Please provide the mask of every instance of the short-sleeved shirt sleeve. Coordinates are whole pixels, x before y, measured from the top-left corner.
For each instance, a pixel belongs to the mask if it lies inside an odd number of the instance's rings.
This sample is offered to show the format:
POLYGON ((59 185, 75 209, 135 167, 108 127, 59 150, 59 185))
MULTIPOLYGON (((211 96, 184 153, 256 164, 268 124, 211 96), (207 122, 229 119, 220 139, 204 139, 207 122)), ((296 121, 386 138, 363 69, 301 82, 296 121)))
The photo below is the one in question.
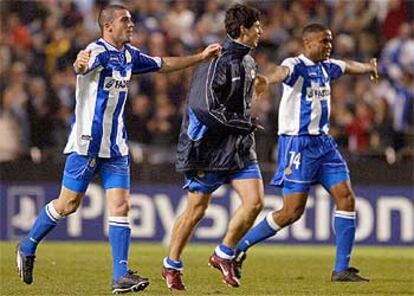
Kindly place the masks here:
POLYGON ((281 66, 285 66, 289 68, 289 75, 285 78, 286 79, 282 82, 290 86, 293 86, 296 82, 299 76, 299 74, 297 70, 297 66, 300 62, 301 61, 297 58, 287 58, 282 62, 281 66))
POLYGON ((329 59, 325 61, 324 60, 323 64, 328 73, 329 77, 330 75, 331 80, 333 80, 337 79, 345 73, 346 65, 346 64, 344 61, 335 59, 329 59))
POLYGON ((145 54, 141 52, 136 48, 132 46, 128 46, 127 50, 131 53, 132 57, 132 73, 135 74, 153 72, 160 70, 162 67, 162 62, 163 64, 162 58, 158 57, 153 57, 145 54))
POLYGON ((86 50, 90 50, 91 51, 90 58, 88 64, 88 69, 85 73, 81 73, 84 75, 100 67, 104 67, 106 65, 108 57, 107 51, 104 46, 100 45, 96 43, 90 43, 86 48, 86 50))

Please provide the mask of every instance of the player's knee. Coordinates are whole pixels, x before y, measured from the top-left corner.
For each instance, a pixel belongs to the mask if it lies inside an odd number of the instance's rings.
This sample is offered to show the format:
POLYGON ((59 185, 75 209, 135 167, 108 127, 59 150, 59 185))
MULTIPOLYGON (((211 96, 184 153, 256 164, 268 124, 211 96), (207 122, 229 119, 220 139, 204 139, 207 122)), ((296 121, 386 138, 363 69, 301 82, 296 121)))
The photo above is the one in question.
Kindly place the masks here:
POLYGON ((130 206, 128 200, 124 200, 115 204, 110 205, 110 214, 113 216, 127 216, 129 212, 130 206))
POLYGON ((355 210, 355 197, 352 191, 348 190, 342 194, 337 200, 337 208, 338 210, 353 211, 355 210))
POLYGON ((197 223, 204 217, 206 210, 207 209, 203 207, 199 207, 194 211, 193 220, 193 221, 197 223))
POLYGON ((73 213, 78 209, 80 204, 80 200, 76 199, 70 199, 66 201, 65 201, 64 205, 58 211, 61 216, 67 216, 73 213))
POLYGON ((289 225, 295 222, 300 219, 303 213, 305 208, 301 206, 297 206, 299 207, 285 208, 283 212, 285 219, 285 224, 288 225, 289 225))
POLYGON ((256 216, 260 213, 264 206, 264 204, 262 200, 258 200, 250 203, 245 206, 245 209, 246 207, 248 213, 250 213, 255 216, 256 216))
POLYGON ((198 205, 194 207, 191 207, 193 208, 187 210, 190 221, 194 224, 198 223, 204 216, 207 209, 207 206, 202 205, 198 205))

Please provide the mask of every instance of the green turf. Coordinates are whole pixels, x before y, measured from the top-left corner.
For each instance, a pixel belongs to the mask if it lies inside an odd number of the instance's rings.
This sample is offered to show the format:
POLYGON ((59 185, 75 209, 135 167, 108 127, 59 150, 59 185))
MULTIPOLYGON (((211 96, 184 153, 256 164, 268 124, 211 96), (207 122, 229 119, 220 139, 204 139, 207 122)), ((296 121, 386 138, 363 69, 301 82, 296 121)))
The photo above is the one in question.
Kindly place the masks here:
MULTIPOLYGON (((355 247, 353 258, 353 264, 362 270, 362 274, 371 278, 371 283, 330 283, 329 279, 335 250, 332 246, 260 246, 252 249, 246 262, 241 287, 237 289, 229 288, 221 283, 219 272, 208 267, 206 262, 214 247, 213 245, 192 245, 187 248, 184 256, 185 266, 184 280, 188 290, 185 295, 349 295, 414 295, 414 249, 408 248, 355 247)), ((29 287, 20 281, 15 270, 15 244, 10 242, 0 242, 1 256, 0 260, 1 276, 1 295, 110 295, 111 264, 108 245, 104 243, 83 243, 79 242, 65 243, 47 242, 42 244, 38 251, 38 257, 35 268, 35 283, 29 287)), ((150 278, 151 284, 142 295, 166 295, 170 294, 160 276, 161 262, 166 253, 166 248, 161 245, 140 244, 134 243, 131 248, 130 267, 138 269, 140 273, 150 278)))

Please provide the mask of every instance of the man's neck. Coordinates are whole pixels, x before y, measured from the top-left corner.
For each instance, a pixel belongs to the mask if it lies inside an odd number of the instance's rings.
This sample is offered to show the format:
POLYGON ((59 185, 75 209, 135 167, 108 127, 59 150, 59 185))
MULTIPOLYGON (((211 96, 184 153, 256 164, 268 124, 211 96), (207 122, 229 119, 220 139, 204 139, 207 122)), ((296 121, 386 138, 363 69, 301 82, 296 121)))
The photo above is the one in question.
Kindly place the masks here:
POLYGON ((308 59, 314 63, 317 64, 319 61, 320 63, 320 61, 312 57, 308 53, 304 52, 303 55, 308 59))
POLYGON ((252 49, 254 48, 250 45, 244 42, 242 37, 240 37, 236 39, 231 39, 235 42, 241 44, 252 49))
POLYGON ((122 50, 124 46, 124 44, 117 43, 111 38, 107 36, 102 36, 103 39, 108 43, 114 47, 119 50, 122 50))

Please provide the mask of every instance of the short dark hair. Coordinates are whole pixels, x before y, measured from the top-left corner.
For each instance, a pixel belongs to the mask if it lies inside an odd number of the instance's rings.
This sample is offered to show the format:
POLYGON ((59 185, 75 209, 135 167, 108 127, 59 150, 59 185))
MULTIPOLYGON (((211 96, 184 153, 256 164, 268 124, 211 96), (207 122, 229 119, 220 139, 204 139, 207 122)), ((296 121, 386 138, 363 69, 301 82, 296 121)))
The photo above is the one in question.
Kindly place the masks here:
POLYGON ((256 21, 260 20, 260 11, 253 7, 248 6, 239 4, 235 4, 229 8, 226 12, 225 21, 225 28, 228 35, 233 38, 238 38, 240 35, 240 26, 243 26, 248 29, 251 28, 256 21))
POLYGON ((102 8, 100 12, 99 13, 98 20, 98 24, 101 30, 102 33, 103 31, 104 25, 109 22, 113 20, 113 13, 118 10, 128 10, 125 6, 117 4, 111 4, 102 8))
POLYGON ((329 28, 321 24, 317 23, 312 23, 305 26, 302 31, 302 38, 304 38, 307 34, 311 33, 315 33, 324 32, 328 30, 329 30, 329 28))

